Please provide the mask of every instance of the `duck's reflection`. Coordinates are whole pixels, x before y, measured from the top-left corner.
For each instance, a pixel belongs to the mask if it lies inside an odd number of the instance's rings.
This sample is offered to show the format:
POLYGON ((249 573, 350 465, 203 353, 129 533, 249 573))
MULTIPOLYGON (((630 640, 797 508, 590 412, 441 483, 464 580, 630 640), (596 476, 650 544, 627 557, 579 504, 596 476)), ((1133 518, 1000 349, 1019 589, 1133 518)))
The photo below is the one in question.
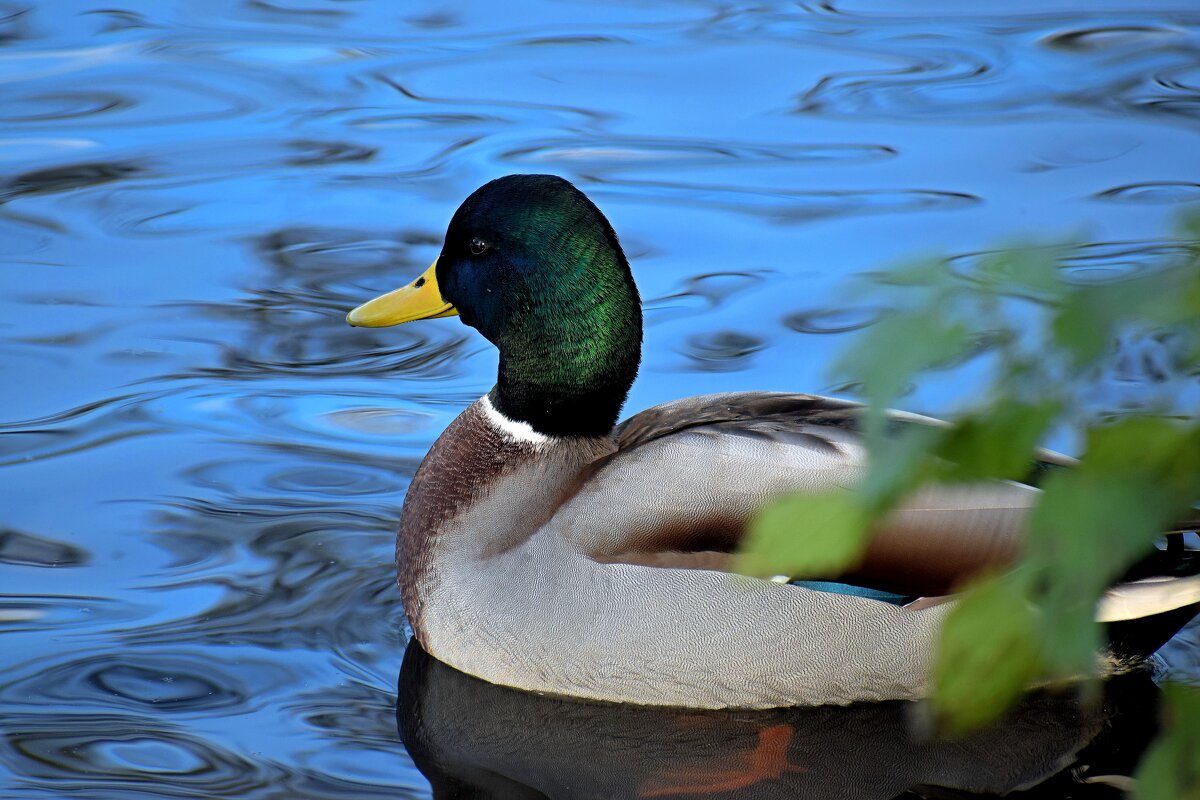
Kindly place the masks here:
POLYGON ((408 647, 399 678, 397 720, 401 739, 439 798, 893 798, 911 791, 918 797, 964 797, 973 793, 1002 794, 1041 785, 1046 797, 1115 796, 1113 784, 1121 784, 1152 734, 1158 690, 1145 674, 1125 676, 1105 685, 1102 700, 1089 712, 1068 694, 1043 694, 1030 697, 1000 725, 951 742, 914 734, 913 704, 900 703, 745 712, 703 712, 592 704, 534 695, 492 685, 449 668, 426 654, 414 640, 408 647))

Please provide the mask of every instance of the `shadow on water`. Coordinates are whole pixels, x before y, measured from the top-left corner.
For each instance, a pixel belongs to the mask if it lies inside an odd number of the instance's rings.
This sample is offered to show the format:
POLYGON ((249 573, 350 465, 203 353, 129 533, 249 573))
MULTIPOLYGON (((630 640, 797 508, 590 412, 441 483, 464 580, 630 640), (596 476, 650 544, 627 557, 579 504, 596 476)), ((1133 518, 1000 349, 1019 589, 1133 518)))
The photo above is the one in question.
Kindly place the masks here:
POLYGON ((433 659, 413 640, 409 645, 398 681, 397 723, 402 740, 439 798, 720 797, 890 800, 899 797, 962 798, 1008 794, 1029 798, 1116 797, 1153 730, 1158 690, 1146 674, 1136 673, 1107 682, 1100 703, 1087 707, 1071 694, 1040 693, 1029 697, 995 727, 951 741, 920 734, 919 707, 901 702, 865 705, 756 711, 703 712, 594 704, 518 692, 474 679, 433 659))

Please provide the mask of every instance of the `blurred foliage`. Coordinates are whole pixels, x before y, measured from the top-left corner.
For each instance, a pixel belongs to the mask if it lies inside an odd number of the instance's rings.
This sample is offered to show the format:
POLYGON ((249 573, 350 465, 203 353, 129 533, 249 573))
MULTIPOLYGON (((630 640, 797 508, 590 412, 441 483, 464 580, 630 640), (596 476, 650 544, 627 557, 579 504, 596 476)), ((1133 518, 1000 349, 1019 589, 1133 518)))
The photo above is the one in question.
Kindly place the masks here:
MULTIPOLYGON (((1200 374, 1200 216, 1183 224, 1180 246, 1143 271, 1098 282, 1063 268, 1080 249, 1067 246, 1018 247, 953 261, 929 260, 867 277, 866 294, 894 311, 861 334, 835 368, 838 377, 860 387, 867 404, 863 426, 872 464, 854 492, 789 496, 760 513, 741 556, 741 567, 750 574, 825 578, 853 565, 868 545, 871 526, 922 483, 1025 479, 1038 459, 1037 445, 1053 433, 1078 436, 1082 464, 1076 468, 1047 470, 1039 502, 1030 516, 1027 549, 1016 569, 969 584, 945 625, 936 659, 933 705, 950 731, 981 725, 997 716, 1031 683, 1094 675, 1102 636, 1094 617, 1098 598, 1178 520, 1197 517, 1191 506, 1200 498, 1200 423, 1194 409, 1200 374), (887 413, 921 374, 977 362, 990 374, 980 402, 946 427, 895 424, 887 413)), ((1200 760, 1196 742, 1199 715, 1196 696, 1173 690, 1168 697, 1191 743, 1163 740, 1144 766, 1146 797, 1180 797, 1162 772, 1190 756, 1193 772, 1200 760)))
POLYGON ((1145 800, 1200 800, 1200 691, 1179 686, 1168 685, 1165 690, 1168 710, 1165 721, 1165 729, 1142 761, 1136 775, 1139 797, 1145 800))

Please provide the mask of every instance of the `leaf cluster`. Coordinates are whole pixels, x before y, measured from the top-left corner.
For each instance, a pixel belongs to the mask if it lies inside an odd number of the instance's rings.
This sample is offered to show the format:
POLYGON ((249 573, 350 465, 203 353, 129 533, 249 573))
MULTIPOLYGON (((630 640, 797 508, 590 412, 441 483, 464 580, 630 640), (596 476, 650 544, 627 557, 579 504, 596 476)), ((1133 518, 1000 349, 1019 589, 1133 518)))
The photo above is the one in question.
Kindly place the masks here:
MULTIPOLYGON (((863 429, 871 456, 865 475, 853 492, 792 495, 761 511, 741 556, 743 568, 752 573, 828 578, 853 566, 866 550, 873 524, 923 484, 1011 480, 1035 483, 1043 490, 1027 521, 1028 543, 1020 563, 1010 572, 987 576, 968 586, 944 627, 936 659, 934 705, 948 729, 965 729, 992 720, 1032 683, 1094 675, 1101 634, 1093 619, 1099 597, 1178 520, 1196 516, 1191 507, 1200 497, 1200 423, 1180 386, 1195 388, 1200 371, 1200 217, 1183 225, 1184 247, 1152 268, 1114 282, 1071 281, 1062 267, 1071 249, 1064 246, 1019 247, 976 256, 966 269, 961 261, 929 260, 870 277, 870 289, 894 310, 855 341, 835 367, 838 378, 860 388, 865 402, 863 429), (979 361, 990 375, 980 401, 949 426, 899 425, 887 412, 922 375, 972 362, 979 361), (1038 445, 1056 431, 1076 435, 1082 452, 1078 467, 1056 468, 1042 460, 1038 445)), ((1179 759, 1175 743, 1158 747, 1145 768, 1179 759)))

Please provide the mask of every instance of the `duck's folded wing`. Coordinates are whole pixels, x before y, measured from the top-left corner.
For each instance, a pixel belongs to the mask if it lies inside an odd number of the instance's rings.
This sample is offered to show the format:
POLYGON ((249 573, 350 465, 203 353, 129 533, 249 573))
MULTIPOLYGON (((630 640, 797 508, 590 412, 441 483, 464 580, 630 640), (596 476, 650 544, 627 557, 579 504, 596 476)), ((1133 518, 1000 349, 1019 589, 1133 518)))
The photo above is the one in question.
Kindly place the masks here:
MULTIPOLYGON (((791 492, 849 489, 863 476, 867 454, 857 429, 862 407, 846 401, 802 394, 735 393, 690 398, 646 410, 621 425, 617 432, 619 450, 583 483, 553 520, 562 533, 597 560, 663 566, 720 569, 726 567, 729 552, 737 548, 753 515, 770 500, 791 492)), ((997 482, 924 488, 882 523, 863 559, 847 574, 822 576, 907 594, 942 595, 980 571, 1008 566, 1019 552, 1026 515, 1038 491, 1023 484, 997 482)), ((937 425, 937 421, 913 415, 896 415, 897 423, 937 425)))

